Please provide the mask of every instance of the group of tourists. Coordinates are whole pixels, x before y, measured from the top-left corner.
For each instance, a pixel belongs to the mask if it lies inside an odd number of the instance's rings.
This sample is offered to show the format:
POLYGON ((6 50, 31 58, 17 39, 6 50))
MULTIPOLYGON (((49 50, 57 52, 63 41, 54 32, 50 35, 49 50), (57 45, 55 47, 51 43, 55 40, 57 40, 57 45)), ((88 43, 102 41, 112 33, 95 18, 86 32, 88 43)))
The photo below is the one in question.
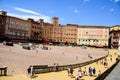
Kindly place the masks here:
MULTIPOLYGON (((108 62, 106 57, 105 59, 100 60, 100 64, 104 65, 105 68, 109 67, 108 66, 108 62)), ((110 57, 110 61, 112 61, 112 57, 110 57)), ((98 60, 96 62, 98 65, 98 60)))
MULTIPOLYGON (((100 64, 104 65, 105 68, 109 67, 108 66, 108 62, 106 57, 105 59, 100 60, 100 64)), ((111 59, 111 58, 110 57, 110 59, 111 59)), ((98 62, 97 63, 98 65, 98 62)))
POLYGON ((81 68, 78 69, 78 74, 76 75, 75 80, 78 80, 84 76, 87 76, 87 75, 92 76, 94 75, 95 76, 96 73, 96 69, 95 68, 92 69, 91 67, 88 68, 88 73, 87 73, 86 67, 84 67, 84 70, 82 71, 82 69, 81 68), (89 74, 88 74, 89 73, 89 74))
POLYGON ((53 66, 53 71, 55 72, 59 70, 59 63, 55 63, 53 64, 54 68, 53 66))
MULTIPOLYGON (((83 77, 81 76, 87 76, 87 71, 85 66, 83 72, 81 68, 81 66, 78 70, 78 72, 75 78, 76 80, 80 80, 79 79, 83 77)), ((73 76, 74 78, 73 73, 74 72, 73 68, 68 68, 67 70, 69 77, 70 75, 72 79, 73 76)), ((92 74, 92 73, 95 74, 96 73, 96 69, 94 67, 92 70, 91 66, 88 70, 89 74, 93 75, 92 74)))

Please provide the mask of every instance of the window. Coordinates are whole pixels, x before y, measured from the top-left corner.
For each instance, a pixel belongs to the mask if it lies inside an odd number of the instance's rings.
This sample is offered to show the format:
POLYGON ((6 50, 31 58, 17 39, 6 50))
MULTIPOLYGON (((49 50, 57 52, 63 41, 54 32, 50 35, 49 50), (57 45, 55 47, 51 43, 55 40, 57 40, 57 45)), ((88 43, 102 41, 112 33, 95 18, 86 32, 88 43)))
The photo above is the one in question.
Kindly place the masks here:
POLYGON ((19 23, 17 21, 16 23, 16 29, 18 29, 18 27, 19 23))
POLYGON ((12 34, 15 35, 14 31, 12 34))
POLYGON ((20 36, 20 33, 17 33, 18 36, 20 36))
POLYGON ((23 25, 24 24, 20 23, 20 28, 22 31, 22 27, 23 25))
POLYGON ((20 32, 20 36, 22 36, 22 32, 20 32))
POLYGON ((11 22, 12 26, 14 23, 13 19, 11 22))
POLYGON ((24 24, 23 27, 24 30, 26 30, 26 24, 24 24))
POLYGON ((15 32, 15 36, 17 36, 17 32, 15 32))
POLYGON ((26 33, 24 33, 24 37, 26 37, 26 33))
POLYGON ((9 22, 9 20, 6 20, 6 24, 10 23, 9 22))
POLYGON ((12 35, 12 32, 10 32, 10 35, 12 35))

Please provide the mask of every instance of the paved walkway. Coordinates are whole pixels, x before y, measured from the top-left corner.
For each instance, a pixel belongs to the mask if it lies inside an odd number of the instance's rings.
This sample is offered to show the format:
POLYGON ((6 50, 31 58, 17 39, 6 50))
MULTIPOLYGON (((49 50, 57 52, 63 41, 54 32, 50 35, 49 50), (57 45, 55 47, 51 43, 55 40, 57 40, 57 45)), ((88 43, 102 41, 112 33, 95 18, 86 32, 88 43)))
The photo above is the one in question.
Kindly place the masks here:
POLYGON ((120 61, 115 68, 113 70, 106 78, 105 80, 120 80, 120 61))
MULTIPOLYGON (((14 75, 14 74, 13 72, 13 76, 9 76, 5 77, 4 76, 0 77, 0 80, 75 80, 75 78, 70 78, 72 77, 68 76, 66 69, 65 71, 55 72, 46 73, 42 74, 35 75, 35 78, 32 78, 32 79, 27 76, 27 74, 18 75, 14 75)), ((99 60, 98 65, 96 62, 89 65, 83 67, 82 66, 82 70, 84 70, 84 67, 86 67, 87 73, 88 71, 88 69, 91 65, 92 69, 94 66, 96 69, 96 76, 84 76, 79 80, 93 80, 97 77, 99 69, 102 73, 106 70, 108 69, 106 68, 105 68, 103 64, 99 63, 101 62, 99 60)), ((117 55, 116 55, 118 51, 116 50, 109 50, 109 56, 107 58, 108 63, 108 67, 109 67, 113 64, 115 63, 117 55), (112 61, 109 59, 111 58, 110 55, 112 55, 112 61)), ((78 68, 77 68, 75 69, 74 70, 74 74, 72 75, 76 76, 77 74, 78 68)))

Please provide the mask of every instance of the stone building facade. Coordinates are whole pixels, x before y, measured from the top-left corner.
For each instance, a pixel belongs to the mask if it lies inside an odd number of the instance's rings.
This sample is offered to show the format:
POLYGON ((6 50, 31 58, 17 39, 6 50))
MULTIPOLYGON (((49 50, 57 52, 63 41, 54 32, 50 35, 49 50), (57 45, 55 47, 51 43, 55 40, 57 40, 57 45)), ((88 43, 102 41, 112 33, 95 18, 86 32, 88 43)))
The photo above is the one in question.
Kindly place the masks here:
POLYGON ((77 44, 80 45, 94 46, 99 47, 107 47, 108 46, 109 32, 109 27, 103 26, 79 26, 78 29, 78 35, 77 44))
POLYGON ((117 25, 110 28, 110 34, 109 43, 110 41, 109 46, 109 47, 114 48, 118 48, 118 43, 120 36, 120 25, 117 25))

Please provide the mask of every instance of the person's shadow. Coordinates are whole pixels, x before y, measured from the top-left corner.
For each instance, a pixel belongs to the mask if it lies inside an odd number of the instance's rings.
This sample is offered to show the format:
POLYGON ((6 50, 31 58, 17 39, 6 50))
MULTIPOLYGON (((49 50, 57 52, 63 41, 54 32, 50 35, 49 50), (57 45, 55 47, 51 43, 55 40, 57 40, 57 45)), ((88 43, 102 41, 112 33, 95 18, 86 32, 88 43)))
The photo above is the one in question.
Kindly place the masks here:
POLYGON ((35 78, 38 77, 38 76, 34 74, 35 75, 31 76, 31 78, 35 78))

